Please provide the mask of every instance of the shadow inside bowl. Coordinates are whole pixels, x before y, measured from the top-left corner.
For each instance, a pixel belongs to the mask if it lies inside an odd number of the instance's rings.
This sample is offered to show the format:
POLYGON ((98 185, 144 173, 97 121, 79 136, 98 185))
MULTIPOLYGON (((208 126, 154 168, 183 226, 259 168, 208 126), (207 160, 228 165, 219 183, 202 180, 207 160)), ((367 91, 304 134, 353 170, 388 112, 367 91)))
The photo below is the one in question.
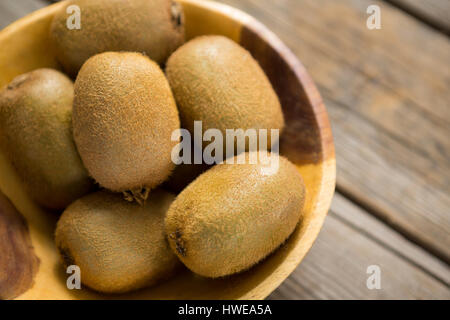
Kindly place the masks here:
MULTIPOLYGON (((62 269, 53 241, 54 221, 45 222, 46 216, 38 210, 22 206, 22 213, 28 222, 31 239, 41 263, 34 286, 19 298, 28 299, 93 299, 100 298, 141 299, 261 299, 267 297, 297 266, 311 247, 322 225, 330 204, 335 185, 335 166, 334 149, 330 127, 325 109, 316 87, 300 62, 278 38, 256 20, 233 8, 210 1, 181 0, 186 18, 186 32, 188 38, 206 34, 219 34, 229 37, 249 50, 267 74, 280 99, 286 122, 286 126, 280 140, 280 152, 296 165, 304 179, 307 191, 303 217, 293 234, 280 248, 256 266, 245 272, 225 278, 212 280, 198 276, 184 269, 171 279, 156 286, 125 295, 113 296, 102 295, 90 290, 68 290, 66 286, 67 276, 62 269), (44 229, 40 224, 48 224, 44 229)), ((43 67, 59 68, 48 41, 48 32, 52 16, 66 2, 60 2, 36 12, 18 21, 0 32, 0 46, 7 49, 0 52, 0 87, 19 74, 43 67)), ((1 171, 6 166, 0 166, 0 187, 5 192, 17 183, 13 174, 1 171)), ((10 193, 14 203, 30 203, 25 192, 10 193)))

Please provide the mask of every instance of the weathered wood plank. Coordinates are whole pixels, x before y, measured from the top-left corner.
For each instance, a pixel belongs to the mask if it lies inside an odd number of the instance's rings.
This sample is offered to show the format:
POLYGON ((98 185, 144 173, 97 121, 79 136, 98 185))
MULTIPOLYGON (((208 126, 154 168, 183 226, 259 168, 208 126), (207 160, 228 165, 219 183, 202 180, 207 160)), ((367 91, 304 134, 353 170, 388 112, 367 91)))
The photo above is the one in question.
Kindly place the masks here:
POLYGON ((284 40, 303 62, 322 92, 331 117, 336 146, 338 170, 337 186, 350 194, 362 204, 371 208, 386 221, 448 261, 450 260, 450 218, 448 211, 450 204, 450 112, 448 105, 449 97, 450 71, 446 66, 450 58, 450 43, 446 37, 387 4, 379 1, 286 0, 282 1, 258 0, 221 0, 249 13, 264 23, 284 40), (382 30, 371 31, 366 28, 366 10, 369 4, 378 4, 382 9, 382 30))
POLYGON ((450 206, 449 180, 447 172, 439 170, 431 159, 422 157, 409 148, 403 145, 384 132, 362 120, 355 114, 343 108, 335 102, 326 98, 325 100, 333 127, 333 132, 336 145, 338 173, 337 183, 338 188, 361 202, 380 218, 429 250, 448 261, 450 237, 450 217, 448 213, 450 206))
POLYGON ((382 129, 387 131, 430 156, 443 160, 450 158, 450 140, 446 139, 447 129, 450 122, 450 108, 448 108, 450 75, 449 69, 444 67, 450 59, 450 43, 446 37, 429 29, 410 17, 382 2, 363 0, 359 1, 351 0, 336 1, 330 0, 278 1, 260 0, 222 0, 252 14, 266 24, 286 42, 308 68, 320 86, 326 89, 328 93, 378 125, 382 129), (374 31, 366 29, 367 7, 372 3, 379 4, 382 9, 382 29, 374 31))
POLYGON ((48 5, 49 3, 44 0, 19 0, 21 1, 13 0, 2 0, 0 3, 0 30, 16 20, 32 12, 48 5))
POLYGON ((448 284, 450 271, 448 266, 402 237, 338 194, 333 202, 331 211, 319 236, 310 252, 292 275, 271 295, 268 299, 450 299, 450 291, 448 284), (369 290, 365 284, 368 278, 367 269, 371 265, 378 265, 381 270, 381 290, 369 290), (421 270, 425 266, 428 271, 421 270))
POLYGON ((450 0, 386 0, 386 1, 394 4, 400 8, 410 13, 419 19, 432 26, 446 33, 446 34, 450 34, 450 0))
POLYGON ((338 192, 333 200, 331 212, 342 221, 349 225, 357 231, 365 235, 402 258, 417 266, 445 284, 450 285, 450 269, 448 264, 438 259, 422 248, 409 241, 400 234, 392 229, 388 226, 362 209, 340 194, 338 192))

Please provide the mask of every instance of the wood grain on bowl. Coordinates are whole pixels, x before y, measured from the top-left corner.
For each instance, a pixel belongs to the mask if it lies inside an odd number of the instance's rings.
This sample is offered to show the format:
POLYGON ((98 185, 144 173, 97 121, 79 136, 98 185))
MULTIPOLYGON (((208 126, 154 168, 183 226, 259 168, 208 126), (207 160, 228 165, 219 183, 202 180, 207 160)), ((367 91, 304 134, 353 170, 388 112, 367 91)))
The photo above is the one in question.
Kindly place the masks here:
POLYGON ((0 190, 0 299, 11 299, 18 296, 32 287, 34 279, 39 267, 39 260, 35 254, 28 231, 27 224, 22 216, 6 196, 0 190))
MULTIPOLYGON (((313 82, 302 65, 286 46, 269 30, 250 16, 233 8, 213 2, 193 0, 181 0, 186 15, 186 30, 188 39, 205 34, 218 34, 226 36, 241 44, 251 52, 268 75, 281 100, 286 119, 286 130, 280 145, 281 152, 295 164, 305 180, 307 195, 303 217, 296 230, 284 245, 261 263, 246 272, 226 278, 213 280, 200 277, 186 270, 181 271, 177 276, 160 285, 122 296, 115 296, 111 298, 160 299, 261 299, 266 297, 284 281, 303 259, 316 238, 328 211, 335 187, 335 160, 333 140, 327 114, 321 98, 313 82)), ((10 191, 14 203, 28 203, 27 209, 21 211, 29 223, 31 239, 36 248, 36 254, 42 261, 34 286, 18 298, 25 299, 83 299, 110 298, 85 289, 69 291, 65 285, 67 276, 60 265, 53 242, 54 219, 32 205, 29 198, 21 189, 16 177, 7 164, 0 161, 0 189, 10 191), (17 187, 13 193, 11 186, 17 187)), ((0 46, 8 42, 8 52, 0 55, 0 86, 7 83, 16 75, 39 67, 58 67, 50 49, 43 50, 42 44, 48 42, 48 27, 54 12, 67 3, 61 2, 38 11, 18 21, 0 32, 0 46)))

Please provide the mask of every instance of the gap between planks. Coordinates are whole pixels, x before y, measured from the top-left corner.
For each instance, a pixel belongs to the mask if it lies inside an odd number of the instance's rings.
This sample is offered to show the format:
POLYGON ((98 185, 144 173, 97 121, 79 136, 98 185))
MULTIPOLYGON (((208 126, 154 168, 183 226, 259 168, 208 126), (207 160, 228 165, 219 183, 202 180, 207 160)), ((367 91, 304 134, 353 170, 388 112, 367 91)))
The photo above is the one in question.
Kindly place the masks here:
POLYGON ((383 0, 407 13, 425 24, 438 31, 450 36, 450 2, 447 0, 383 0))
POLYGON ((429 252, 400 233, 386 225, 384 221, 371 214, 340 192, 338 191, 334 200, 334 206, 331 210, 331 214, 335 216, 341 221, 351 227, 356 231, 364 235, 406 261, 418 268, 446 286, 450 286, 450 266, 445 262, 438 259, 429 252))
POLYGON ((300 265, 282 285, 267 298, 271 299, 450 299, 450 274, 449 267, 444 263, 419 247, 410 242, 337 192, 329 214, 326 220, 323 229, 312 248, 300 265), (369 290, 366 286, 366 281, 369 276, 365 270, 370 265, 379 265, 381 269, 381 290, 369 290))
POLYGON ((429 244, 426 240, 418 238, 416 233, 412 232, 407 228, 404 228, 401 224, 393 222, 389 217, 389 213, 385 212, 385 210, 378 205, 373 202, 368 202, 361 199, 364 198, 360 196, 351 191, 347 187, 340 185, 336 185, 336 192, 338 192, 356 205, 360 207, 367 212, 380 221, 384 223, 391 228, 396 231, 408 240, 413 243, 421 247, 438 258, 448 265, 450 264, 449 257, 438 250, 432 245, 429 244))

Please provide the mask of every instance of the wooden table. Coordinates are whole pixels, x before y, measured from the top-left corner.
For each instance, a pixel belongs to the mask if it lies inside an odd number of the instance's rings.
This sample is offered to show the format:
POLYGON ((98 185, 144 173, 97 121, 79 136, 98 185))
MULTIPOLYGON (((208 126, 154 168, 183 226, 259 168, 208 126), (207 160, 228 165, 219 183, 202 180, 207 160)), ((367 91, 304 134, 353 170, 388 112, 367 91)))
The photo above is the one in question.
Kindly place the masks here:
MULTIPOLYGON (((321 233, 313 247, 299 267, 269 298, 276 299, 450 299, 450 93, 450 0, 220 0, 252 15, 265 24, 285 42, 304 64, 317 84, 326 104, 332 124, 336 147, 338 171, 337 190, 331 209, 321 233), (381 9, 381 30, 369 30, 366 26, 368 5, 377 4, 381 9), (368 266, 379 266, 381 273, 381 289, 367 288, 368 266)), ((44 0, 1 0, 0 5, 0 29, 16 19, 50 3, 44 0)))

